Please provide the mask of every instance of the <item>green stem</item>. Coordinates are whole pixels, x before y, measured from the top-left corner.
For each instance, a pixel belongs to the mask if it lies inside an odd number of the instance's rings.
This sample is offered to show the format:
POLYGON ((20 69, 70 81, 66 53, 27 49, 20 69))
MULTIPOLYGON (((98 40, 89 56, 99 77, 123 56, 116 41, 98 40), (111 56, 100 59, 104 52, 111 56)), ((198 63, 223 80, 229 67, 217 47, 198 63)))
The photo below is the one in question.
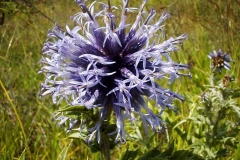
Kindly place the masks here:
POLYGON ((106 119, 102 125, 102 130, 101 134, 100 147, 101 159, 104 160, 110 160, 110 137, 106 134, 107 132, 108 126, 109 128, 111 114, 112 110, 112 106, 111 108, 109 105, 108 110, 105 116, 106 119))
POLYGON ((101 158, 103 160, 110 160, 110 142, 108 134, 107 136, 103 131, 101 134, 100 148, 101 158))

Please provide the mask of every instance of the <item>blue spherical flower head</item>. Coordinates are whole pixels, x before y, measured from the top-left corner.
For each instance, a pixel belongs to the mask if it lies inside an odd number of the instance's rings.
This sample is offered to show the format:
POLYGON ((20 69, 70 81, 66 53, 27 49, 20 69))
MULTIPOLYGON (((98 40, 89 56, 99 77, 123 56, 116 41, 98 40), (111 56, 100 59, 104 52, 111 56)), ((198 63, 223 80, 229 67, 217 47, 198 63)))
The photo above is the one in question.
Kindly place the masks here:
POLYGON ((218 70, 220 73, 224 67, 226 69, 229 70, 230 70, 230 66, 229 62, 233 62, 230 58, 230 54, 224 53, 223 53, 221 49, 217 52, 214 50, 213 53, 211 53, 207 56, 211 59, 212 63, 211 61, 211 66, 213 70, 214 71, 218 70))
MULTIPOLYGON (((114 114, 116 119, 116 140, 126 141, 126 136, 124 128, 124 122, 127 117, 133 122, 136 114, 141 119, 147 132, 148 125, 156 132, 161 131, 164 127, 163 121, 147 106, 147 101, 151 99, 155 101, 156 107, 158 107, 161 115, 165 108, 169 108, 176 111, 175 107, 171 104, 174 97, 183 101, 183 97, 160 85, 161 80, 166 79, 170 83, 180 76, 189 76, 189 74, 183 74, 182 70, 188 70, 188 66, 173 62, 170 57, 170 53, 178 50, 177 44, 181 44, 182 41, 188 37, 184 34, 175 38, 170 38, 162 42, 162 37, 158 32, 163 32, 163 22, 170 16, 165 11, 156 22, 151 22, 156 14, 155 10, 151 9, 147 17, 143 20, 144 8, 147 0, 144 0, 139 9, 128 7, 128 0, 122 0, 123 4, 121 14, 118 18, 114 14, 118 8, 111 5, 109 0, 107 4, 101 3, 102 10, 96 13, 94 11, 94 2, 88 8, 83 0, 75 0, 83 11, 74 15, 73 20, 78 24, 75 28, 71 29, 67 26, 65 31, 57 25, 48 34, 48 38, 43 48, 43 57, 41 61, 43 65, 41 72, 45 72, 46 80, 42 85, 41 96, 51 94, 54 103, 60 102, 64 98, 68 104, 75 106, 84 106, 88 109, 99 109, 99 119, 94 127, 88 130, 90 132, 89 141, 97 134, 98 143, 100 140, 100 128, 105 118, 110 112, 114 114), (137 12, 137 16, 133 24, 126 24, 128 12, 137 12), (106 25, 99 26, 100 22, 106 25), (117 19, 120 22, 116 23, 117 19)), ((71 118, 64 116, 58 118, 61 124, 69 120, 72 127, 77 121, 71 118)))

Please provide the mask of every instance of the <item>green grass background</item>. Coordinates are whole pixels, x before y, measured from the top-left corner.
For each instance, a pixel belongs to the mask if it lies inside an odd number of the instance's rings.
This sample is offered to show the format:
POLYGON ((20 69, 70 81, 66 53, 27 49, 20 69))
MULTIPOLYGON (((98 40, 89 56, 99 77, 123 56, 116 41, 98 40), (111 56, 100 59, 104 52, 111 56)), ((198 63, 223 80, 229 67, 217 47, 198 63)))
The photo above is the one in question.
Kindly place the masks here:
MULTIPOLYGON (((8 1, 0 1, 0 16, 4 17, 4 22, 0 26, 0 137, 0 157, 5 160, 16 159, 46 159, 50 160, 57 159, 63 148, 69 144, 71 140, 67 139, 64 131, 56 125, 52 118, 52 114, 59 106, 53 105, 50 96, 40 101, 38 94, 40 87, 40 83, 44 81, 44 76, 38 73, 41 67, 38 63, 42 55, 41 51, 46 38, 47 30, 53 28, 55 22, 64 27, 65 25, 74 26, 74 22, 68 18, 81 10, 73 0, 30 0, 8 1)), ((201 95, 203 90, 202 85, 207 84, 210 72, 209 67, 210 62, 207 56, 208 53, 221 48, 223 51, 229 53, 234 61, 230 73, 235 76, 235 81, 232 87, 239 87, 240 70, 240 0, 235 0, 149 0, 145 8, 148 11, 152 5, 156 9, 159 16, 163 11, 167 10, 172 17, 166 21, 164 29, 168 38, 177 36, 183 33, 188 34, 188 40, 184 42, 178 53, 172 53, 174 60, 186 64, 191 64, 192 79, 184 78, 180 81, 176 82, 170 86, 173 90, 183 95, 201 95)), ((164 132, 160 134, 156 134, 149 139, 136 142, 128 142, 123 145, 119 145, 112 152, 112 159, 121 159, 124 153, 127 149, 132 150, 139 149, 143 152, 160 144, 167 146, 167 137, 164 132)), ((169 138, 178 140, 174 148, 176 150, 185 149, 189 149, 172 127, 183 119, 189 115, 191 103, 187 101, 183 103, 175 102, 179 109, 179 113, 176 117, 173 113, 167 111, 164 116, 169 122, 169 138)), ((99 159, 99 153, 91 154, 91 151, 79 140, 73 140, 67 154, 66 159, 99 159)), ((138 7, 142 3, 137 0, 130 0, 130 6, 138 7)), ((191 126, 187 124, 181 126, 183 131, 190 132, 191 126)), ((233 158, 237 150, 232 150, 231 156, 223 158, 229 159, 233 158)), ((121 5, 121 0, 112 0, 112 4, 121 5)), ((135 16, 130 16, 133 21, 135 16)))

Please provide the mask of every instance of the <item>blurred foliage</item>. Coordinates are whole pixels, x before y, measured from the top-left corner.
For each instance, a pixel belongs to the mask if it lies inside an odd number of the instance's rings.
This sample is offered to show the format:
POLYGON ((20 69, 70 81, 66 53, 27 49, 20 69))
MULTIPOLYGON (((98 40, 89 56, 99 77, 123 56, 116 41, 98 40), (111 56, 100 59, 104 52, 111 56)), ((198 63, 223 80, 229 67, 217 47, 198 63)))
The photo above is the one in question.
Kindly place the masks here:
MULTIPOLYGON (((191 0, 172 1, 166 0, 157 1, 149 0, 146 6, 147 11, 152 5, 159 15, 166 9, 172 16, 165 24, 166 37, 179 35, 183 33, 188 34, 189 39, 183 45, 181 50, 174 55, 175 60, 191 65, 192 79, 183 79, 168 86, 186 97, 185 103, 175 102, 180 114, 176 115, 170 111, 166 111, 161 117, 167 122, 168 129, 163 133, 145 135, 142 126, 137 127, 127 123, 125 128, 129 128, 130 132, 135 133, 134 140, 129 140, 126 144, 118 145, 111 151, 113 159, 152 159, 156 160, 167 159, 173 160, 182 159, 239 159, 240 146, 239 139, 239 94, 240 65, 239 61, 240 39, 240 2, 236 0, 191 0), (227 87, 223 87, 220 82, 210 83, 211 75, 207 54, 213 50, 221 49, 228 52, 236 63, 232 65, 232 69, 227 73, 235 76, 235 80, 227 87)), ((62 26, 75 24, 68 18, 80 10, 73 0, 66 0, 62 1, 52 0, 1 0, 0 5, 0 78, 1 83, 0 92, 0 155, 1 159, 56 159, 99 159, 99 153, 90 153, 98 150, 94 143, 89 146, 78 138, 72 141, 65 137, 76 138, 74 133, 67 135, 63 129, 58 127, 52 118, 52 113, 60 107, 53 105, 50 98, 40 100, 38 96, 40 84, 43 80, 42 75, 37 75, 40 68, 38 62, 41 57, 41 50, 46 38, 47 30, 52 28, 55 22, 62 26)), ((137 7, 141 2, 137 0, 130 0, 129 6, 137 7)), ((121 5, 121 0, 112 0, 113 4, 121 5)), ((129 15, 132 19, 136 17, 129 15)))
POLYGON ((203 85, 206 89, 201 96, 197 96, 193 97, 193 95, 189 93, 186 97, 190 104, 191 102, 189 115, 185 117, 182 121, 178 122, 173 128, 181 138, 193 151, 193 153, 197 154, 208 159, 216 159, 226 157, 233 154, 239 142, 239 129, 240 109, 236 99, 240 97, 240 88, 232 88, 231 81, 227 86, 222 79, 215 81, 215 74, 212 73, 210 80, 210 85, 203 85), (187 125, 186 130, 181 129, 185 124, 187 125))

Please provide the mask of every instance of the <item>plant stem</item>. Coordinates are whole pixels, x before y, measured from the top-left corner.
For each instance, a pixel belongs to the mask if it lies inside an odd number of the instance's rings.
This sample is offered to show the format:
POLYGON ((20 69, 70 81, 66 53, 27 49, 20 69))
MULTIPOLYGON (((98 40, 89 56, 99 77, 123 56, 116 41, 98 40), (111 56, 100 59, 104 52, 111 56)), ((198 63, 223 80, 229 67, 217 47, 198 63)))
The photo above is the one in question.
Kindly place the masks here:
POLYGON ((112 110, 112 107, 108 107, 108 110, 106 114, 106 120, 103 124, 102 129, 103 129, 101 133, 100 147, 101 159, 104 160, 110 160, 110 137, 105 133, 107 133, 107 129, 109 126, 110 119, 112 110))
POLYGON ((110 160, 110 143, 109 136, 107 136, 103 131, 101 134, 100 148, 101 158, 103 160, 110 160))

